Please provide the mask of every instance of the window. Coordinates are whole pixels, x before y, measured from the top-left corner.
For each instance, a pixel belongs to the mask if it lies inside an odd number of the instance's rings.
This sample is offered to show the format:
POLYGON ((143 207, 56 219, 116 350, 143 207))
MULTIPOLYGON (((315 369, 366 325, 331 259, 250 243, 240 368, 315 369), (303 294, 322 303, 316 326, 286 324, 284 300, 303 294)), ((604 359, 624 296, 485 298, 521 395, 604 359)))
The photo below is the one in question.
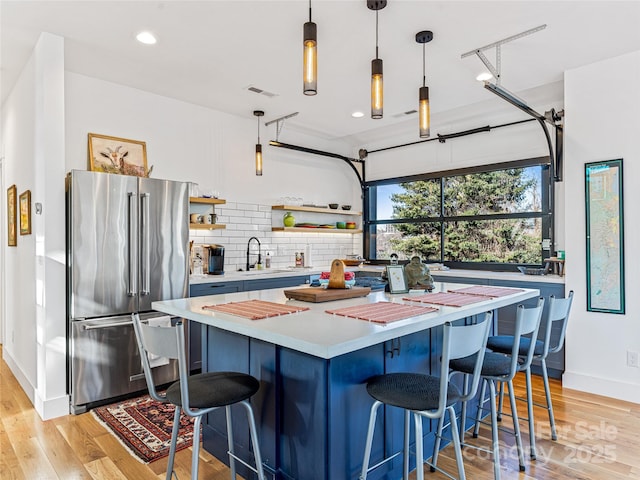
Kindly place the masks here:
POLYGON ((367 257, 371 260, 386 261, 391 253, 397 253, 400 259, 408 259, 414 255, 420 255, 423 260, 470 268, 513 269, 515 265, 540 265, 544 257, 549 256, 548 245, 552 243, 550 181, 549 159, 545 157, 430 174, 368 182, 366 197, 365 246, 367 257))

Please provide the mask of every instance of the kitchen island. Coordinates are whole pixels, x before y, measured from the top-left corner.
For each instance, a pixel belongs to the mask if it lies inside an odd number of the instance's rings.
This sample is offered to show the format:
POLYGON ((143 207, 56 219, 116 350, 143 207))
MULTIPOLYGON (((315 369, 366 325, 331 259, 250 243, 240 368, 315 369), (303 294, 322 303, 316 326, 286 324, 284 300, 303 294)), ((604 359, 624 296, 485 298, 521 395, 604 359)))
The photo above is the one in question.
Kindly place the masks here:
MULTIPOLYGON (((537 289, 524 289, 503 297, 486 300, 462 307, 439 306, 437 311, 386 324, 381 324, 324 313, 328 310, 379 302, 414 303, 403 300, 408 294, 372 293, 365 297, 316 304, 290 300, 285 297, 283 288, 156 302, 151 306, 156 310, 203 324, 203 371, 235 370, 250 373, 261 382, 261 389, 251 400, 258 424, 263 461, 277 479, 353 479, 358 477, 363 453, 371 399, 365 389, 366 380, 374 375, 393 371, 437 372, 443 324, 447 322, 472 322, 485 312, 522 302, 540 295, 537 289), (206 305, 245 301, 253 299, 310 308, 306 311, 276 317, 257 320, 202 309, 206 305)), ((387 407, 377 420, 387 433, 384 440, 376 434, 372 456, 373 463, 386 452, 396 451, 402 442, 402 412, 387 407)), ((222 412, 214 412, 203 427, 204 447, 226 463, 226 430, 222 412)), ((248 433, 242 412, 238 409, 234 422, 237 426, 236 442, 238 451, 247 456, 248 433)), ((373 471, 369 478, 400 478, 401 459, 373 471)), ((433 444, 433 432, 425 422, 425 451, 433 444)), ((438 283, 435 291, 448 291, 465 285, 438 283)))

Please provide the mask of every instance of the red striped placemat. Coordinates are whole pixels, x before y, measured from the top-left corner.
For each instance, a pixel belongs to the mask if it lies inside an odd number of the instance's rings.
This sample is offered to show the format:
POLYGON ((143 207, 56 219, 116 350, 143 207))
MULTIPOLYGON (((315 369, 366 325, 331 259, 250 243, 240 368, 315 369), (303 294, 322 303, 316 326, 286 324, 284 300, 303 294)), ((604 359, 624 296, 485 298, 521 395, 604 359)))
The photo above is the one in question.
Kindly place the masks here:
POLYGON ((239 302, 232 302, 224 304, 202 306, 203 309, 217 311, 239 316, 255 320, 284 315, 309 310, 309 307, 302 307, 286 305, 259 300, 250 300, 239 302))
POLYGON ((326 310, 326 313, 364 320, 372 322, 385 324, 404 319, 437 311, 439 309, 432 307, 428 307, 408 305, 388 302, 377 302, 371 304, 348 307, 334 310, 326 310))
POLYGON ((509 288, 500 287, 480 286, 472 286, 454 290, 448 290, 451 292, 470 295, 475 295, 495 298, 496 297, 501 297, 517 293, 523 292, 523 289, 509 288))
POLYGON ((459 307, 463 306, 488 300, 488 297, 484 297, 477 295, 472 295, 450 292, 440 292, 436 293, 428 294, 417 296, 404 297, 402 300, 447 306, 459 307))

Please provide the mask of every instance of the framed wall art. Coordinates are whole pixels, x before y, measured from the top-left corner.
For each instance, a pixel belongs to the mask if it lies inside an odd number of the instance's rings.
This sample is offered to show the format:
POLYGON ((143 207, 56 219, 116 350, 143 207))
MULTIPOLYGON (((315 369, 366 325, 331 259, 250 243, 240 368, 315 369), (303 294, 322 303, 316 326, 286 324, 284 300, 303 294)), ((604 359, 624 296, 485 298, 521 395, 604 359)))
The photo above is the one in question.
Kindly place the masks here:
POLYGON ((387 278, 389 285, 389 289, 390 293, 407 293, 408 291, 405 273, 403 265, 390 265, 386 267, 387 278))
POLYGON ((88 134, 89 170, 94 171, 143 177, 148 177, 150 172, 147 168, 146 142, 90 133, 88 134))
POLYGON ((27 235, 31 234, 31 194, 30 190, 27 190, 20 195, 19 200, 20 222, 20 235, 27 235))
POLYGON ((587 311, 620 314, 625 314, 624 239, 623 216, 623 182, 622 159, 585 163, 586 230, 587 292, 587 311))
POLYGON ((16 187, 17 186, 13 185, 7 189, 7 230, 8 246, 17 246, 17 239, 16 216, 17 209, 16 202, 16 187))

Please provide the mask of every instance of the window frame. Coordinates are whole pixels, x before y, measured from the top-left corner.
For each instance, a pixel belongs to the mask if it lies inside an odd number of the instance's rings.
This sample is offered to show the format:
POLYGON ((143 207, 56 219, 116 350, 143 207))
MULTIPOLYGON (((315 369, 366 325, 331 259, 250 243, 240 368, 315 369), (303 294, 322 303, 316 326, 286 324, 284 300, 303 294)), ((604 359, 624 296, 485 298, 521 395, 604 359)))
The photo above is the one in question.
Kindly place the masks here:
POLYGON ((371 239, 378 225, 408 223, 440 223, 440 258, 438 262, 452 268, 461 268, 479 270, 508 271, 517 271, 516 266, 540 267, 544 259, 551 256, 555 238, 553 220, 554 216, 553 173, 549 156, 544 156, 456 169, 383 179, 365 182, 363 205, 363 238, 364 256, 373 264, 389 264, 388 260, 371 259, 371 252, 375 250, 375 241, 371 239), (519 264, 499 262, 472 262, 444 261, 446 223, 456 221, 477 221, 515 219, 520 218, 541 218, 542 240, 549 239, 549 248, 543 248, 544 242, 541 243, 541 264, 519 264), (541 212, 502 213, 467 216, 444 216, 444 180, 449 177, 531 167, 541 166, 541 212), (408 219, 391 219, 377 220, 377 202, 376 187, 407 182, 422 181, 435 179, 440 181, 440 203, 438 216, 408 219))

